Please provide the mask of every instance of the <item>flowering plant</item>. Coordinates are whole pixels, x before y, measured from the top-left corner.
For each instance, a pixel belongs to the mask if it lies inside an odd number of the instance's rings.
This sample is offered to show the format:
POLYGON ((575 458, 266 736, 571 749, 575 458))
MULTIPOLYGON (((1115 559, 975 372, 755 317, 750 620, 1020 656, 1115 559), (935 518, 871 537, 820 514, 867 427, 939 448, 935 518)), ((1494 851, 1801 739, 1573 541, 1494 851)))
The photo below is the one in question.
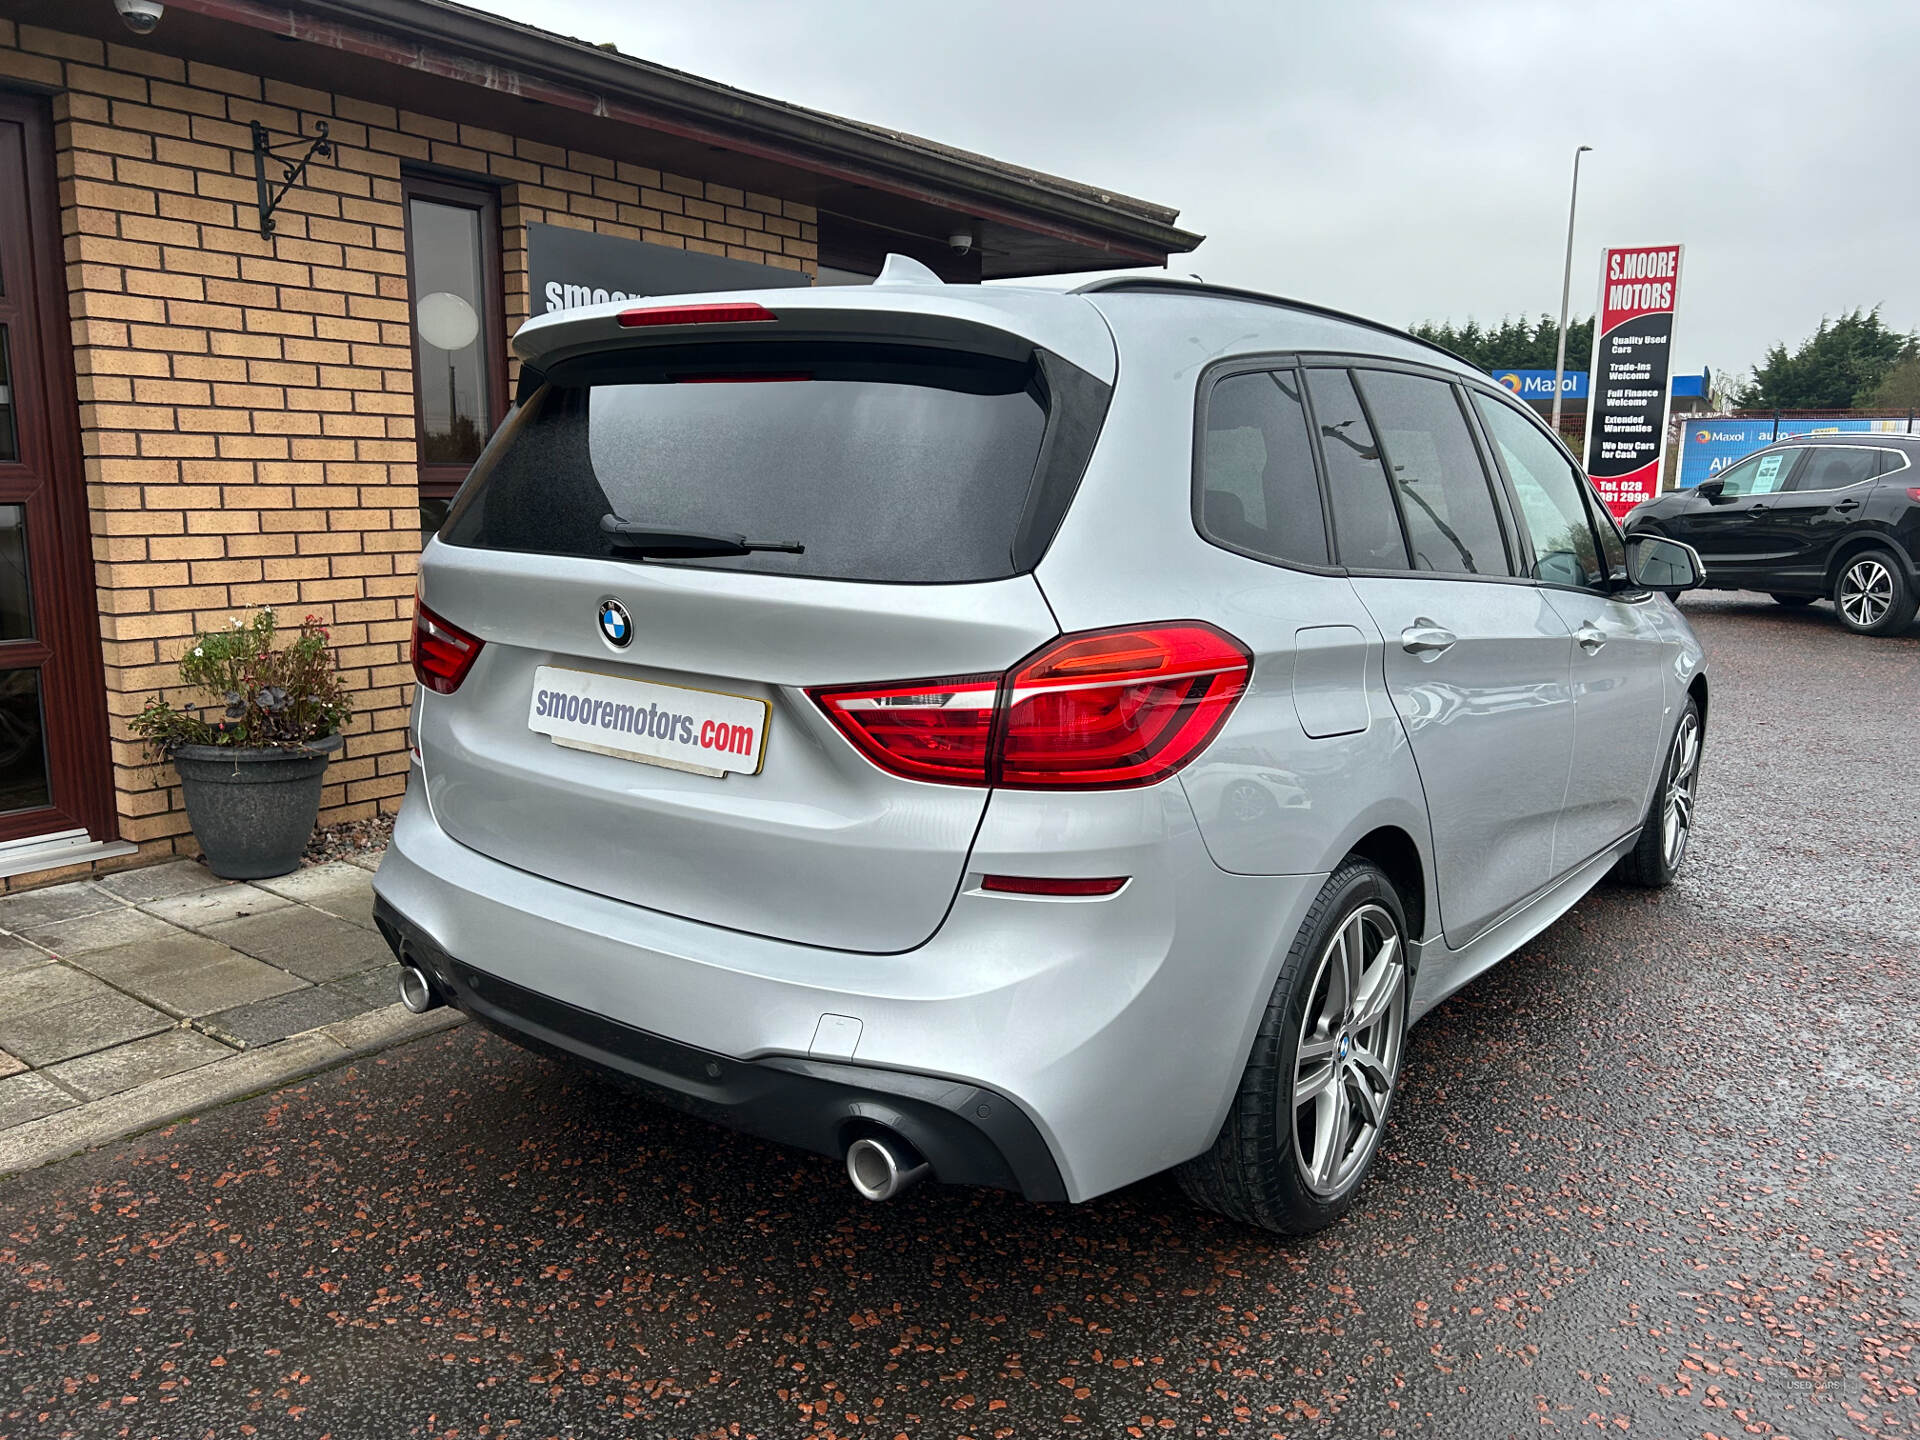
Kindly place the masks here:
POLYGON ((276 647, 277 625, 273 609, 268 606, 246 621, 234 617, 228 629, 202 633, 180 659, 181 682, 213 698, 207 703, 176 706, 158 694, 128 724, 156 755, 169 755, 182 745, 205 745, 296 748, 338 732, 351 714, 351 699, 341 678, 327 628, 317 615, 308 614, 290 643, 276 647))

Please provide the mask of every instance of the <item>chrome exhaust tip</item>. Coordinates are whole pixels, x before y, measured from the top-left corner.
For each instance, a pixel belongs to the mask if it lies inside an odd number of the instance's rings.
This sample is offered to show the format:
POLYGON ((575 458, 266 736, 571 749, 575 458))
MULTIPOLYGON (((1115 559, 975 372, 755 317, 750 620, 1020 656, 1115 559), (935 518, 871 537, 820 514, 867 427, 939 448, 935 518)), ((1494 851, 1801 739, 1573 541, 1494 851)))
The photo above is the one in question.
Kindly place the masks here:
POLYGON ((846 1154, 847 1174, 854 1188, 865 1199, 876 1202, 892 1199, 911 1187, 930 1173, 930 1166, 903 1142, 891 1135, 861 1136, 851 1143, 846 1154))
POLYGON ((399 999, 408 1011, 416 1014, 425 1013, 441 1006, 445 1003, 431 979, 417 966, 402 962, 399 980, 399 999))

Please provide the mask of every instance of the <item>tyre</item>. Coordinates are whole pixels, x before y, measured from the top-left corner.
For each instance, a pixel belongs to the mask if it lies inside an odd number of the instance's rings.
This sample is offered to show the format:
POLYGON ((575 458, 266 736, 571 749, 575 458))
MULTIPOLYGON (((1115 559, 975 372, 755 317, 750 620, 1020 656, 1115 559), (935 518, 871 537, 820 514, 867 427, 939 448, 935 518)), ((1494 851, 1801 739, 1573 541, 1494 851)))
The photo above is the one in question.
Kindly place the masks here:
POLYGON ((1689 846, 1704 735, 1697 703, 1689 699, 1678 723, 1637 844, 1615 869, 1616 879, 1653 890, 1671 885, 1685 860, 1689 846))
POLYGON ((1905 630, 1915 616, 1916 597, 1899 561, 1888 551, 1874 548, 1848 557, 1835 581, 1834 604, 1842 624, 1855 633, 1878 636, 1891 635, 1905 630))
POLYGON ((1790 608, 1801 608, 1811 604, 1819 597, 1811 596, 1773 593, 1770 598, 1780 605, 1790 608))
POLYGON ((1230 1111, 1211 1149, 1178 1169, 1178 1180, 1192 1201, 1237 1221, 1291 1236, 1325 1228, 1349 1208, 1369 1172, 1391 1110, 1404 1048, 1408 997, 1407 928, 1402 900, 1383 872, 1365 861, 1347 861, 1325 882, 1281 968, 1230 1111))

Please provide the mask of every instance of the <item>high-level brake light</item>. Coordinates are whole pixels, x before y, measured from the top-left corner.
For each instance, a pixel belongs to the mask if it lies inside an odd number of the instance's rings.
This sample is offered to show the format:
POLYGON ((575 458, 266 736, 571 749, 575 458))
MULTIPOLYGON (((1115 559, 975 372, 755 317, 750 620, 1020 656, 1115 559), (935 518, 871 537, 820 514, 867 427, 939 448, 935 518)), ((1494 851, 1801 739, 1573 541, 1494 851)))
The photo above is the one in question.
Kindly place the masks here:
POLYGON ((749 302, 720 302, 721 303, 640 307, 621 311, 617 322, 624 328, 713 324, 732 322, 773 322, 778 318, 760 304, 749 302))
POLYGON ((894 774, 940 783, 1029 789, 1130 788, 1156 783, 1178 771, 1214 738, 1244 691, 1251 671, 1251 656, 1239 642, 1209 624, 1185 621, 1080 633, 1057 638, 1008 673, 811 690, 810 695, 866 758, 894 774))

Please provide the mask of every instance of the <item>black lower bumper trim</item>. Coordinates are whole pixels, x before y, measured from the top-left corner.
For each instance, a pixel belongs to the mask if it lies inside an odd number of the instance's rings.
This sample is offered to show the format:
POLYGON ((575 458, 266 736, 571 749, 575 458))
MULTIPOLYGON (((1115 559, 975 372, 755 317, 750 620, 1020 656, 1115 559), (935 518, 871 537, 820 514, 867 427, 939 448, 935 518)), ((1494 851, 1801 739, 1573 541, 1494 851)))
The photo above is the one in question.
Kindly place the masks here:
POLYGON ((892 1130, 919 1150, 941 1182, 1009 1189, 1036 1203, 1067 1199, 1057 1165, 1035 1125, 1017 1105, 997 1093, 965 1082, 852 1064, 787 1056, 747 1062, 703 1050, 615 1021, 486 973, 446 954, 427 933, 377 896, 373 917, 396 956, 428 973, 444 998, 517 1044, 587 1062, 661 1103, 740 1131, 838 1158, 856 1135, 877 1128, 892 1130))

